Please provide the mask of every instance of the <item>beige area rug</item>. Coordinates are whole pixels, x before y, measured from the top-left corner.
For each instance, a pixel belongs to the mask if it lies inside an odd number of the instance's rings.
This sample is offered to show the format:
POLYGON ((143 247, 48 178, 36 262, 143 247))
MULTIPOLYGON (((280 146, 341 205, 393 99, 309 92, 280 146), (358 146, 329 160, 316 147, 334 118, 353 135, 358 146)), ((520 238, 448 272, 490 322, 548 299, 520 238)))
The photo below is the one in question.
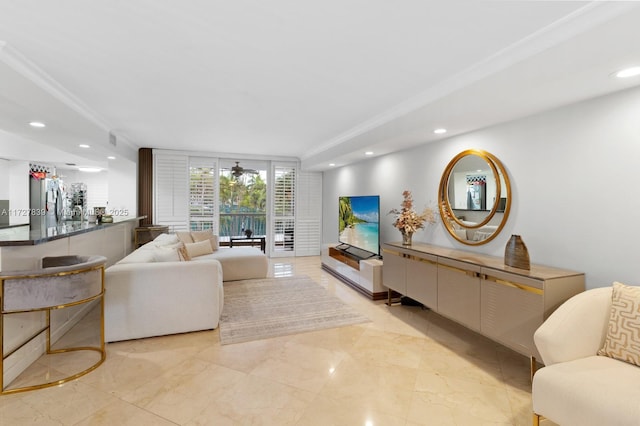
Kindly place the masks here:
POLYGON ((246 280, 224 283, 224 306, 220 321, 220 338, 222 344, 230 344, 304 332, 369 322, 370 320, 334 296, 310 278, 303 276, 246 280))

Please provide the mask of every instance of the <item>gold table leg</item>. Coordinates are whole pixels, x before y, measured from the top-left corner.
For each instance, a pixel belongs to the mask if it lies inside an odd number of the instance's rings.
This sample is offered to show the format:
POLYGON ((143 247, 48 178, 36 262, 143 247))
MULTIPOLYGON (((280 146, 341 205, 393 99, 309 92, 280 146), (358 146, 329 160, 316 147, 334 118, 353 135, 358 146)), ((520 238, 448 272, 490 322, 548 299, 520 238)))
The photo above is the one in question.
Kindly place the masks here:
POLYGON ((537 370, 537 361, 535 357, 531 355, 530 360, 530 380, 533 381, 533 377, 535 373, 537 370))

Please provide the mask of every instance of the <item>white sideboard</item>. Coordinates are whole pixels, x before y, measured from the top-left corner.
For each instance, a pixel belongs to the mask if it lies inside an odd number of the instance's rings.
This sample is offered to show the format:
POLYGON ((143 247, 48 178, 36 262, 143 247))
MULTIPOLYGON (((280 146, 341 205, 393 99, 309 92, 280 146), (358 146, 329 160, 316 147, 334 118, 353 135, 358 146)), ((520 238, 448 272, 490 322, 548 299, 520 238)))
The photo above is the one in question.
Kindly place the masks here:
POLYGON ((533 341, 533 333, 557 307, 569 298, 585 289, 584 273, 532 264, 530 271, 506 266, 501 258, 418 243, 407 247, 398 242, 383 244, 383 283, 389 290, 389 297, 392 290, 414 299, 440 314, 533 359, 540 357, 533 341))

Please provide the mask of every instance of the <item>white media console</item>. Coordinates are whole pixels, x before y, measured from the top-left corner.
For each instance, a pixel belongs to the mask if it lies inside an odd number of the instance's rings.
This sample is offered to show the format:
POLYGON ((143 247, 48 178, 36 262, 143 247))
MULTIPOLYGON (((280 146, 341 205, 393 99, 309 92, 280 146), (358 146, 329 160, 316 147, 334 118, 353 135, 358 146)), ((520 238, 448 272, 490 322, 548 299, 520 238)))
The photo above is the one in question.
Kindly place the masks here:
POLYGON ((388 295, 387 288, 383 286, 382 279, 382 260, 375 258, 361 259, 355 254, 337 248, 338 244, 323 245, 321 254, 322 268, 359 292, 374 300, 386 299, 388 295))

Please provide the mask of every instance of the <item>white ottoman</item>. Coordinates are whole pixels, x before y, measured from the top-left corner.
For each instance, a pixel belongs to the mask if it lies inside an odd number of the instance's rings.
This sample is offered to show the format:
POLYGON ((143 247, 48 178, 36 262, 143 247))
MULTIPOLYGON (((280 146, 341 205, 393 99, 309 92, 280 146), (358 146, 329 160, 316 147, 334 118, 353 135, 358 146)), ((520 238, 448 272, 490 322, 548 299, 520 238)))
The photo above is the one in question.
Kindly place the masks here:
POLYGON ((268 271, 268 260, 266 256, 260 249, 253 247, 234 247, 232 248, 220 248, 213 253, 193 258, 192 261, 198 261, 212 258, 217 260, 221 263, 223 272, 223 281, 230 281, 260 278, 266 278, 268 271))

